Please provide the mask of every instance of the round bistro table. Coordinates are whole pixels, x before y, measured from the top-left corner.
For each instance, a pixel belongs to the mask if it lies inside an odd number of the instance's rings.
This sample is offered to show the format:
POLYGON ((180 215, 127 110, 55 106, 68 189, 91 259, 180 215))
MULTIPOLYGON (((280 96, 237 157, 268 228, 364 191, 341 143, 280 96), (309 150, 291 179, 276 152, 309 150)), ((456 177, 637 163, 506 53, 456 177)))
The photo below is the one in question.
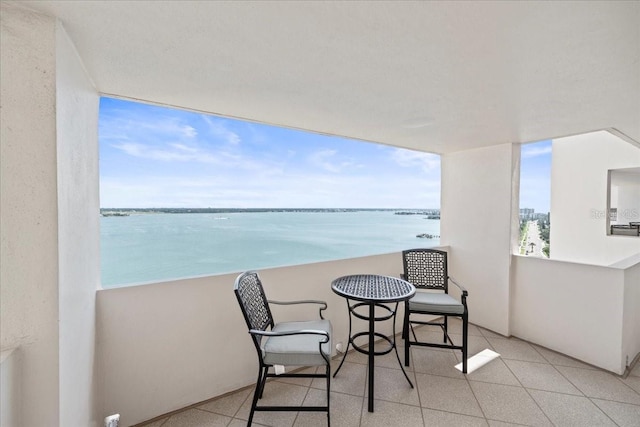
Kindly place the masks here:
POLYGON ((339 277, 331 283, 333 292, 345 298, 349 313, 349 335, 348 344, 341 362, 333 377, 337 375, 345 360, 350 344, 356 351, 368 355, 368 411, 373 413, 374 405, 374 356, 383 355, 395 350, 396 356, 403 373, 412 388, 414 388, 400 360, 395 340, 395 334, 396 314, 399 302, 408 300, 415 294, 416 290, 412 284, 401 279, 387 276, 366 274, 339 277), (375 322, 388 320, 393 318, 393 333, 391 338, 381 333, 375 331, 375 322), (365 331, 352 334, 352 317, 368 321, 369 329, 365 331), (389 344, 389 348, 379 351, 374 350, 374 342, 376 337, 381 338, 389 344), (364 348, 356 344, 355 340, 362 336, 368 336, 368 347, 364 348), (368 314, 358 313, 357 309, 364 306, 368 307, 368 314), (375 310, 377 306, 385 313, 376 317, 375 310), (387 304, 395 304, 392 310, 387 304))

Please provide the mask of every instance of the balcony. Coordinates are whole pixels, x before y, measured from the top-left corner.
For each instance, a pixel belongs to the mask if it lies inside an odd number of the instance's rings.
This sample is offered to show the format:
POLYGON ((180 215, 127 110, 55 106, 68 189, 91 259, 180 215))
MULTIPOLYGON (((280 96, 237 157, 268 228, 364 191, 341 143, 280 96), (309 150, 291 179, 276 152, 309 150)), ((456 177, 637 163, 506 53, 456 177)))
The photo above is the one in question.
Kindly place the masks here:
MULTIPOLYGON (((634 311, 624 311, 620 292, 634 290, 635 278, 640 272, 638 259, 612 267, 577 264, 513 255, 514 279, 510 338, 482 327, 473 327, 470 338, 470 355, 489 347, 501 354, 501 358, 465 377, 453 368, 459 355, 446 350, 412 349, 412 371, 418 390, 410 391, 392 354, 379 359, 377 370, 381 371, 376 391, 381 402, 373 415, 362 411, 365 361, 360 354, 349 355, 349 363, 333 382, 336 401, 331 410, 337 425, 345 417, 346 426, 358 419, 375 425, 396 410, 411 418, 407 425, 431 425, 430 417, 472 416, 471 421, 493 420, 532 425, 554 423, 564 416, 603 412, 615 420, 640 410, 638 368, 627 379, 615 374, 624 374, 623 345, 623 333, 634 334, 634 311), (473 403, 471 413, 468 401, 457 409, 449 398, 429 398, 435 380, 443 393, 460 393, 473 403), (596 292, 604 280, 614 292, 606 294, 596 292), (561 398, 560 409, 548 397, 561 398)), ((98 353, 102 363, 104 414, 121 413, 124 426, 144 422, 219 396, 224 397, 172 416, 168 424, 187 421, 185 417, 225 417, 242 419, 246 414, 246 400, 257 371, 256 356, 232 290, 235 274, 98 291, 98 353), (225 405, 233 403, 238 406, 232 409, 225 405)), ((334 324, 334 342, 346 342, 348 323, 345 301, 331 292, 329 284, 335 277, 363 272, 397 276, 401 270, 401 254, 391 254, 264 270, 260 272, 268 296, 276 300, 313 298, 329 301, 326 315, 334 324)), ((484 300, 473 279, 463 283, 470 289, 469 308, 472 321, 495 309, 484 300)), ((300 391, 295 396, 315 396, 315 384, 281 384, 281 388, 300 391)), ((271 425, 292 425, 323 415, 295 414, 271 425)), ((303 318, 308 314, 277 307, 276 319, 303 318)), ((450 265, 452 276, 466 275, 463 263, 450 265)), ((383 325, 383 332, 391 333, 390 325, 383 325)), ((454 255, 456 248, 442 247, 454 255)), ((365 325, 356 323, 354 328, 366 329, 365 325)))
MULTIPOLYGON (((494 365, 463 379, 430 370, 433 365, 446 370, 452 355, 417 348, 413 353, 417 390, 397 407, 404 389, 379 387, 378 412, 371 417, 356 402, 365 379, 354 381, 363 365, 354 357, 335 381, 334 421, 353 415, 363 424, 396 424, 401 416, 420 418, 420 426, 440 416, 485 423, 564 424, 555 405, 567 407, 571 422, 591 413, 604 424, 638 425, 638 368, 627 378, 620 377, 640 351, 640 268, 637 237, 607 236, 603 217, 589 213, 606 210, 606 170, 640 165, 638 2, 500 2, 486 3, 402 2, 299 2, 274 5, 270 2, 2 2, 1 207, 2 417, 30 427, 100 425, 103 416, 121 412, 123 427, 160 417, 156 425, 190 424, 186 417, 213 414, 242 420, 245 388, 255 381, 256 358, 231 290, 234 274, 98 291, 100 274, 97 113, 101 93, 406 147, 442 155, 442 243, 449 246, 452 274, 469 289, 470 321, 478 326, 473 339, 504 354, 494 365), (621 156, 589 139, 574 142, 572 149, 554 156, 552 202, 552 232, 564 231, 566 235, 550 236, 557 260, 525 259, 514 254, 520 143, 602 129, 625 136, 628 145, 621 156), (424 395, 438 380, 443 389, 457 383, 471 403, 458 415, 447 399, 429 400, 424 395), (166 414, 221 396, 219 400, 166 419, 166 414)), ((348 334, 345 302, 330 292, 329 283, 339 275, 361 273, 398 275, 401 263, 399 253, 262 271, 262 277, 273 299, 314 298, 327 300, 336 338, 348 334)), ((381 379, 398 373, 380 363, 381 379)), ((316 390, 313 384, 302 389, 308 394, 316 390)))

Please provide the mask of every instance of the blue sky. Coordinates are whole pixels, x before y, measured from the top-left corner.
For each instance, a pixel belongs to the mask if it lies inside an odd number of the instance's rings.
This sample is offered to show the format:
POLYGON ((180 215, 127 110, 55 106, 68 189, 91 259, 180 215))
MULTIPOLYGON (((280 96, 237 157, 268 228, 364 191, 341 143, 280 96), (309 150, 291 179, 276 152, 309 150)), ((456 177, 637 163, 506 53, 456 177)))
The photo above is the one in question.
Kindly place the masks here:
POLYGON ((526 144, 522 145, 521 154, 520 202, 520 208, 534 208, 536 212, 548 213, 550 209, 551 147, 551 139, 539 142, 526 144))
MULTIPOLYGON (((440 156, 360 141, 322 135, 181 110, 103 97, 100 106, 99 128, 100 150, 100 186, 101 208, 187 207, 242 208, 413 208, 424 209, 440 207, 440 156)), ((532 207, 538 212, 548 212, 550 201, 551 140, 522 145, 520 207, 532 207)))
POLYGON ((376 144, 322 135, 191 112, 102 97, 99 118, 101 207, 110 208, 158 207, 279 208, 440 208, 440 157, 434 154, 423 153, 376 144))

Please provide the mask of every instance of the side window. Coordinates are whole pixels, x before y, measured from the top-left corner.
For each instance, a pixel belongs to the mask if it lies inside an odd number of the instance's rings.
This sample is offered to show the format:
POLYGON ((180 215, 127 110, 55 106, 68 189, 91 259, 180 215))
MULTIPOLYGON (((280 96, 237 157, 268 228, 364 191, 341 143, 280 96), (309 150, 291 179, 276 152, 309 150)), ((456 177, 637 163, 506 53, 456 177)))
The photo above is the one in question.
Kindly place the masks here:
POLYGON ((551 151, 551 140, 522 145, 521 154, 520 201, 520 236, 519 255, 549 257, 551 248, 550 241, 550 225, 551 151))
POLYGON ((608 171, 608 192, 607 197, 608 203, 607 234, 640 237, 640 168, 628 168, 626 169, 616 169, 608 171))

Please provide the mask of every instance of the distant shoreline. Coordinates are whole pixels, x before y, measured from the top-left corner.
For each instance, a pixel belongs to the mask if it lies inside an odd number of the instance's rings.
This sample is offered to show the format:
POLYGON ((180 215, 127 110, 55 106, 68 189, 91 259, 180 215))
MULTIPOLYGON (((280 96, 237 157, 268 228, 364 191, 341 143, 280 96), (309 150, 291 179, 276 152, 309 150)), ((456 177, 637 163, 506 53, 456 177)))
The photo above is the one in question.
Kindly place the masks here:
POLYGON ((366 212, 379 211, 394 212, 398 215, 430 215, 439 217, 440 213, 440 209, 402 209, 380 208, 101 208, 100 213, 104 216, 125 216, 137 213, 166 213, 177 214, 200 213, 256 213, 279 212, 314 213, 334 213, 357 212, 366 212))

